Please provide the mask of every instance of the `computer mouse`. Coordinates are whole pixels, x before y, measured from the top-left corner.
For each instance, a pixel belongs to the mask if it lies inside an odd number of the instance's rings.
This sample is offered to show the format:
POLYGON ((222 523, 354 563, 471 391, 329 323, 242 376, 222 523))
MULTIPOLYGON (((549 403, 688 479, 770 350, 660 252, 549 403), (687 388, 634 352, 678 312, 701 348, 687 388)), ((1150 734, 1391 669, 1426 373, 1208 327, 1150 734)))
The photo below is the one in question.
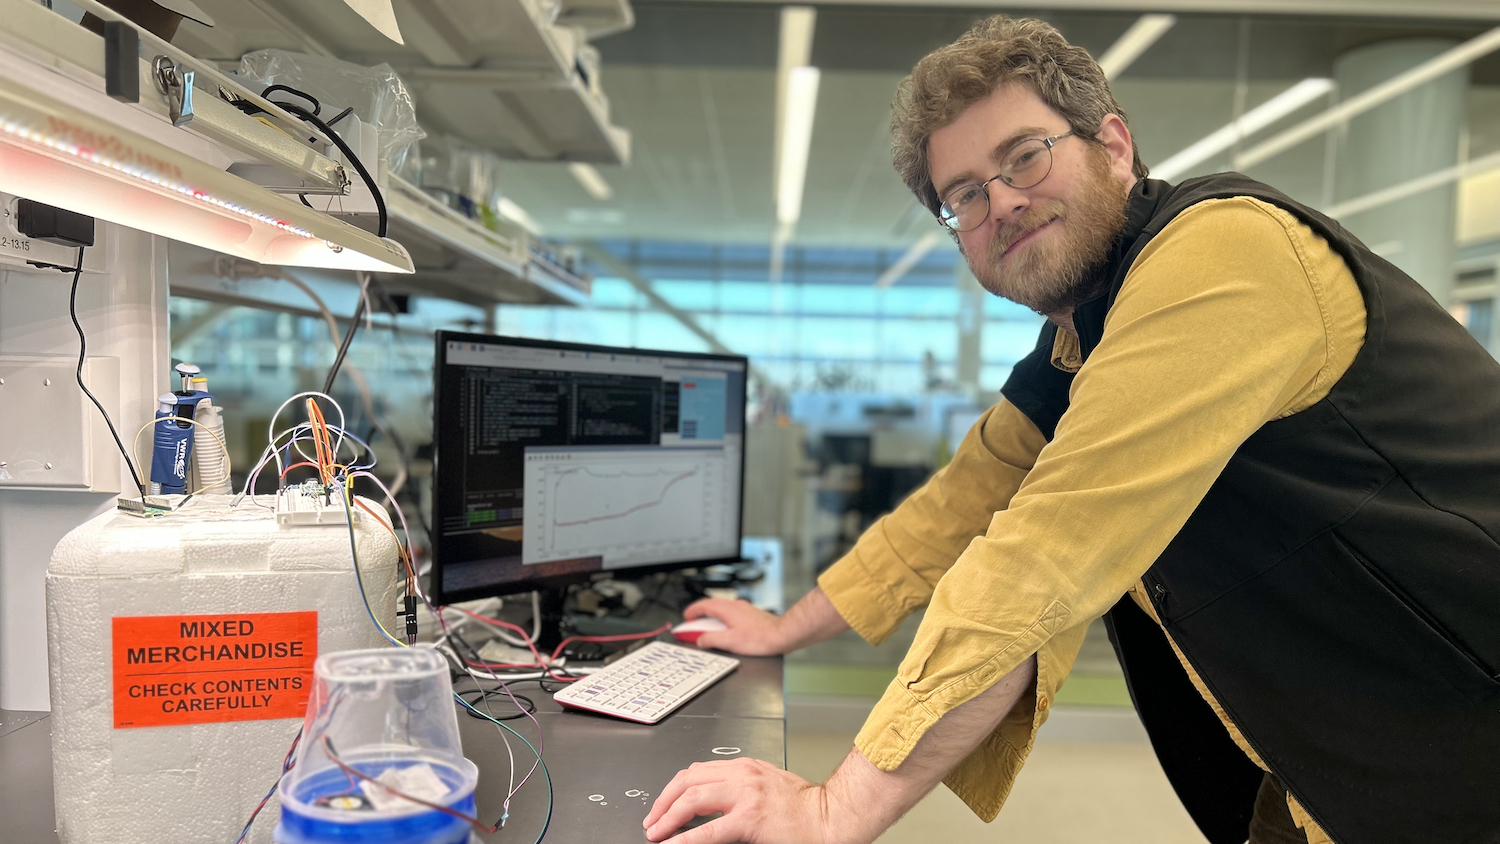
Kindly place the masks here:
POLYGON ((685 643, 695 643, 704 632, 723 630, 727 629, 727 625, 717 619, 705 616, 694 620, 684 622, 673 627, 670 632, 673 637, 685 643))

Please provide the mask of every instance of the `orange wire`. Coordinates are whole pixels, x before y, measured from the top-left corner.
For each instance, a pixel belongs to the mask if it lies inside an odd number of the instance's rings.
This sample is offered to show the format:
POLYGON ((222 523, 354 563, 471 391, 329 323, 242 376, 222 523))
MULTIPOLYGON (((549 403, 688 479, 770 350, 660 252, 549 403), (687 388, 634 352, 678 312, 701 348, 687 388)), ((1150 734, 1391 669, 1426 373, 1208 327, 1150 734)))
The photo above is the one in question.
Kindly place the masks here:
POLYGON ((326 421, 316 401, 310 397, 306 400, 308 409, 309 424, 312 431, 318 458, 320 474, 325 485, 333 483, 333 468, 336 457, 333 451, 326 425, 326 421))
POLYGON ((354 497, 354 504, 371 515, 374 520, 391 533, 398 546, 398 555, 401 562, 405 563, 409 577, 416 577, 409 551, 402 543, 399 536, 391 525, 381 518, 373 510, 357 497, 354 497))
POLYGON ((325 458, 321 441, 318 434, 316 422, 316 405, 310 398, 305 401, 305 406, 308 418, 310 434, 314 443, 316 464, 319 470, 319 477, 326 482, 322 468, 325 458))

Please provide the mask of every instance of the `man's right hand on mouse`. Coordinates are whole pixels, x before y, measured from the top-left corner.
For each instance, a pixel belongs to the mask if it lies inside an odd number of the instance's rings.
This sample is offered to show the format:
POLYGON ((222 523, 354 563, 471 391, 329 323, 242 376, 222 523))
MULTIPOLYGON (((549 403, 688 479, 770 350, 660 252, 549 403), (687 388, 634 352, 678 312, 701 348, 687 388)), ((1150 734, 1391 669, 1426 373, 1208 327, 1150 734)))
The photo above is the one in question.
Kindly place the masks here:
POLYGON ((832 637, 850 628, 819 587, 815 588, 782 617, 760 609, 742 600, 704 599, 689 605, 682 614, 689 621, 706 616, 717 619, 726 625, 727 630, 703 632, 696 642, 697 647, 748 656, 762 656, 784 654, 832 637))
POLYGON ((742 655, 761 656, 785 653, 785 639, 781 630, 783 618, 755 607, 746 601, 708 598, 697 601, 684 609, 683 616, 688 621, 705 617, 718 619, 727 626, 724 630, 703 632, 694 643, 700 648, 720 650, 742 655))

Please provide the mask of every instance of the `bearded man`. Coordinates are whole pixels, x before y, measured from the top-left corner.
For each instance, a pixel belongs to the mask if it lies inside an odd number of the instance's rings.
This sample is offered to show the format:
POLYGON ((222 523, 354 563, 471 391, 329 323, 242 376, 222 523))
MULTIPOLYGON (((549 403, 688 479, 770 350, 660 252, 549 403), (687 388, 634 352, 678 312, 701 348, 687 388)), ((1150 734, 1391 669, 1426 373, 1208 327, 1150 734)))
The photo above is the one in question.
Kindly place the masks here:
POLYGON ((783 619, 731 601, 700 601, 686 615, 719 617, 729 629, 703 635, 699 644, 745 654, 783 653, 852 628, 877 643, 918 607, 928 608, 912 648, 839 769, 820 786, 753 761, 699 763, 675 777, 646 817, 647 838, 663 841, 694 816, 724 813, 673 841, 870 843, 941 779, 986 821, 999 811, 1093 618, 1104 615, 1135 704, 1169 779, 1204 834, 1213 844, 1364 844, 1500 842, 1500 366, 1414 282, 1327 217, 1237 173, 1167 184, 1149 179, 1098 64, 1042 22, 994 17, 922 60, 899 89, 893 110, 894 164, 909 187, 956 236, 976 277, 991 291, 1047 316, 1038 348, 1015 367, 998 404, 970 431, 951 464, 872 528, 783 619))

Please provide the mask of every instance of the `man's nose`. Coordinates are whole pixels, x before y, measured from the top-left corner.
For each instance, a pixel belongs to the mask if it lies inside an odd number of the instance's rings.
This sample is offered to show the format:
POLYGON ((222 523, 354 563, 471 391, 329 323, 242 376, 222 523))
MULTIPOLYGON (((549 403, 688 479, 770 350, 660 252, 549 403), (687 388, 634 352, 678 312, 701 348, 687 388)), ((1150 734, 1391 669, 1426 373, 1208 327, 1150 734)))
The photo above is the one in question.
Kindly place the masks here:
POLYGON ((1000 225, 1008 223, 1029 208, 1030 198, 1025 191, 1016 189, 1005 183, 1003 179, 996 178, 985 186, 988 195, 991 218, 1000 225))

